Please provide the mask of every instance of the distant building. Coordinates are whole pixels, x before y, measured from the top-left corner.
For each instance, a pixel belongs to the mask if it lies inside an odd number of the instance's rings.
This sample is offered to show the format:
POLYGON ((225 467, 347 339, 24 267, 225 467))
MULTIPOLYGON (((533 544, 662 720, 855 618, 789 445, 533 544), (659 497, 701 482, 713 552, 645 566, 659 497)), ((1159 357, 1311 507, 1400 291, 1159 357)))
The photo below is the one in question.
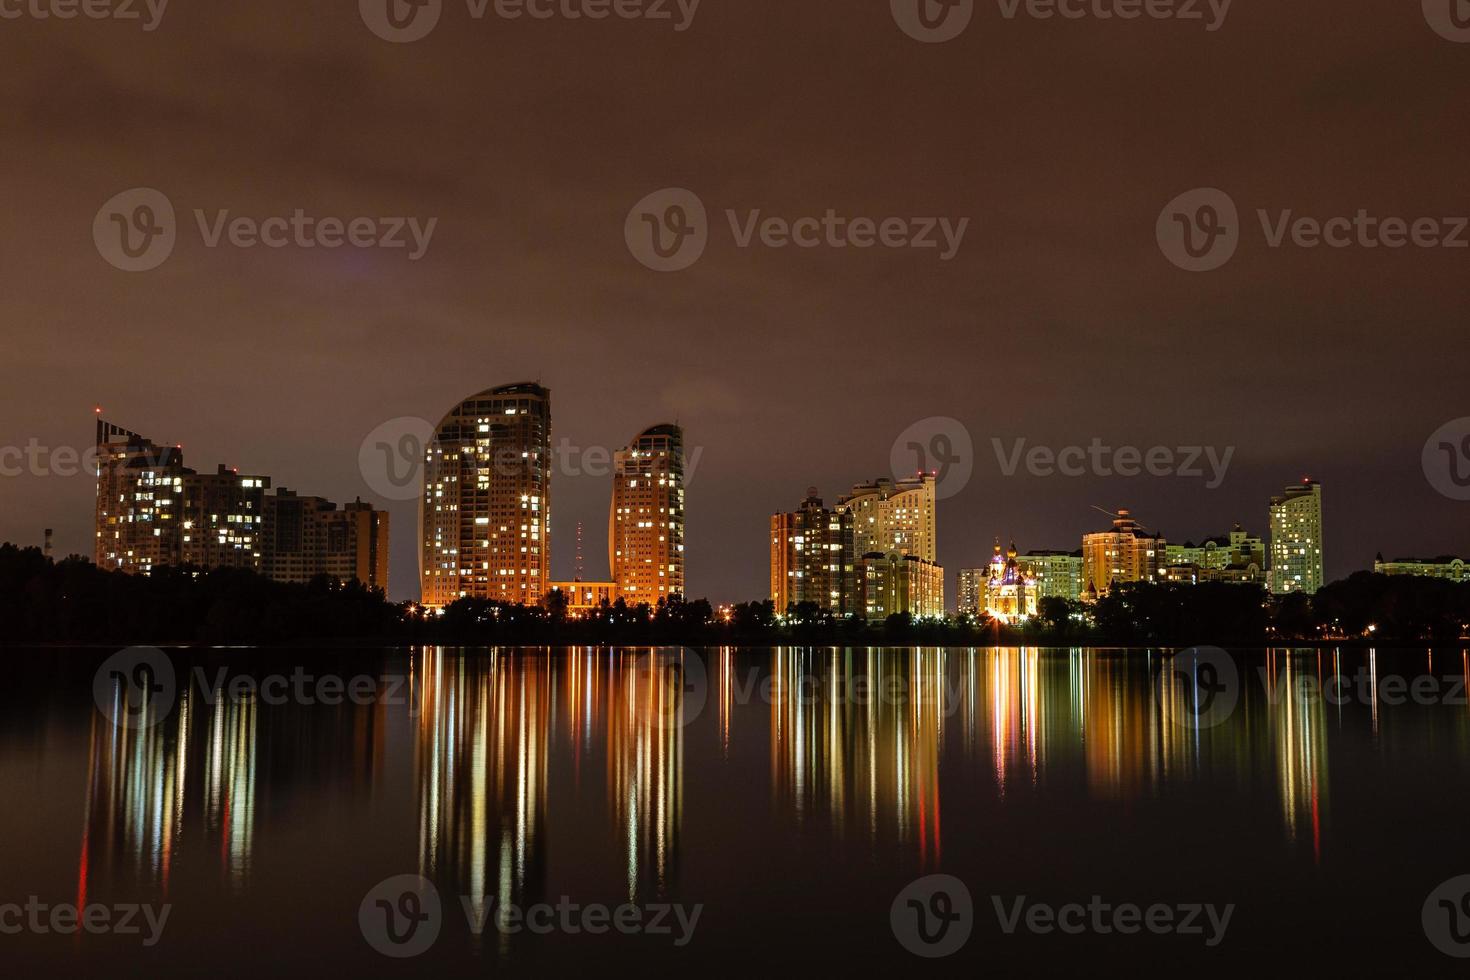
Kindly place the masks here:
POLYGON ((683 432, 678 426, 665 424, 648 429, 615 455, 612 499, 609 517, 609 565, 619 593, 629 604, 646 603, 651 606, 672 595, 685 595, 685 508, 683 432))
POLYGON ((857 579, 860 595, 860 606, 866 619, 873 622, 885 621, 890 615, 906 612, 915 619, 942 619, 945 615, 944 572, 941 566, 914 555, 901 556, 879 552, 872 552, 859 559, 857 579))
POLYGON ((971 569, 961 569, 958 574, 958 606, 957 610, 960 615, 977 616, 984 611, 985 588, 989 573, 988 568, 973 568, 971 569))
POLYGON ((1167 542, 1163 535, 1150 533, 1132 518, 1128 510, 1120 510, 1111 530, 1086 534, 1083 539, 1084 583, 1084 598, 1106 594, 1114 584, 1164 581, 1167 542))
POLYGON ((1271 591, 1279 595, 1297 592, 1315 594, 1324 584, 1322 486, 1309 479, 1300 484, 1287 487, 1283 495, 1271 499, 1269 512, 1270 516, 1271 549, 1269 579, 1271 591))
POLYGON ((242 474, 221 464, 214 473, 201 474, 185 466, 181 448, 161 446, 138 434, 99 419, 97 427, 96 561, 100 568, 144 574, 163 566, 248 569, 282 582, 306 582, 321 574, 345 583, 355 579, 372 588, 387 589, 389 516, 360 501, 342 508, 322 498, 302 498, 284 489, 270 495, 270 477, 242 474))
POLYGON ((274 494, 264 498, 264 558, 266 575, 279 582, 307 583, 322 574, 342 582, 358 581, 372 588, 387 589, 390 515, 376 510, 359 499, 341 507, 320 497, 303 497, 281 487, 274 494))
POLYGON ((869 619, 884 619, 890 614, 906 612, 918 619, 944 616, 944 570, 937 562, 936 479, 932 474, 922 474, 896 482, 886 479, 854 486, 850 493, 840 498, 837 510, 851 515, 858 574, 859 606, 869 619))
POLYGON ((853 615, 859 611, 854 550, 853 516, 850 512, 827 510, 816 488, 811 488, 798 511, 773 515, 771 519, 770 591, 777 615, 784 615, 790 607, 810 601, 836 616, 853 615))
POLYGON ((1030 551, 1018 559, 1019 566, 1023 572, 1035 580, 1037 599, 1060 598, 1072 601, 1080 601, 1084 587, 1084 562, 1083 551, 1074 552, 1056 551, 1030 551))
POLYGON ((1037 582, 1019 565, 1016 546, 1012 543, 1009 550, 1003 554, 1000 545, 997 541, 986 584, 986 611, 992 619, 1012 626, 1036 615, 1038 610, 1037 582))
POLYGON ((420 516, 420 572, 423 604, 435 610, 465 597, 528 605, 540 605, 548 586, 550 563, 551 393, 539 384, 522 383, 487 390, 458 404, 441 420, 426 451, 423 495, 420 516))
POLYGON ((559 592, 566 594, 568 615, 575 619, 583 618, 598 611, 604 603, 611 605, 615 603, 618 597, 618 587, 616 582, 548 582, 548 594, 559 592))
POLYGON ((936 481, 934 476, 925 474, 895 483, 887 479, 855 486, 850 493, 839 499, 838 508, 852 512, 855 546, 859 555, 877 552, 902 556, 913 555, 931 562, 937 561, 936 500, 936 481))
POLYGON ((1226 582, 1238 584, 1263 584, 1266 580, 1267 557, 1264 540, 1246 531, 1237 523, 1229 535, 1208 538, 1200 546, 1189 542, 1182 545, 1167 544, 1166 580, 1192 583, 1205 582, 1226 582))
POLYGON ((1470 571, 1464 559, 1454 556, 1444 556, 1432 559, 1401 558, 1386 562, 1380 553, 1375 562, 1374 571, 1380 574, 1395 576, 1413 576, 1443 579, 1454 582, 1470 582, 1470 571))

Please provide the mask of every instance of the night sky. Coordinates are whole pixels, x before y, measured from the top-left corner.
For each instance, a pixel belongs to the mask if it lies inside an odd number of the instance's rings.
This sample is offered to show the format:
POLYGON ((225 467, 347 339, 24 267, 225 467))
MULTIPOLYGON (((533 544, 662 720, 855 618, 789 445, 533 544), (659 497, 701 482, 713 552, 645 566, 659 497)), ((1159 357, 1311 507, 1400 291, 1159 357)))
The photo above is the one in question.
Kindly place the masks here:
MULTIPOLYGON (((1470 411, 1466 366, 1470 249, 1269 247, 1255 212, 1445 218, 1470 214, 1470 48, 1431 31, 1419 1, 1236 0, 1219 30, 1181 20, 1007 19, 996 0, 979 0, 967 32, 944 44, 919 43, 900 30, 885 0, 704 0, 686 31, 671 21, 471 18, 463 0, 446 0, 439 26, 420 42, 392 45, 369 31, 352 0, 174 0, 153 32, 134 21, 0 19, 0 180, 5 202, 0 228, 0 446, 88 447, 95 404, 115 423, 183 447, 196 470, 225 462, 305 493, 375 500, 357 465, 363 437, 394 417, 438 418, 463 397, 498 384, 538 379, 553 390, 555 440, 614 449, 651 424, 679 420, 700 457, 689 487, 689 592, 723 602, 767 595, 768 519, 817 485, 830 502, 854 482, 889 474, 894 439, 931 416, 960 419, 975 445, 974 479, 939 506, 940 552, 953 602, 954 570, 984 561, 997 534, 1032 548, 1075 548, 1119 506, 1174 541, 1226 532, 1234 521, 1264 533, 1268 497, 1306 475, 1324 482, 1328 579, 1371 566, 1374 555, 1470 553, 1470 505, 1435 491, 1420 462, 1429 434, 1470 411), (192 212, 439 219, 426 255, 410 262, 405 249, 206 248, 192 212), (1004 476, 991 442, 1236 447, 1227 479, 1004 476), (930 249, 738 248, 724 213, 970 220, 952 262, 930 249), (127 274, 102 260, 91 230, 103 202, 136 186, 162 190, 179 213, 177 248, 157 270, 127 274), (686 271, 650 272, 629 253, 623 227, 636 201, 669 186, 695 191, 710 213, 709 249, 686 271), (1191 274, 1169 263, 1154 235, 1168 201, 1200 186, 1224 189, 1240 208, 1240 250, 1221 270, 1191 274)), ((28 473, 0 478, 0 539, 35 545, 54 526, 58 551, 91 554, 93 479, 28 473)), ((576 522, 586 524, 587 578, 606 576, 607 477, 553 477, 553 572, 571 578, 576 522)), ((393 503, 393 595, 416 597, 416 503, 393 503)))

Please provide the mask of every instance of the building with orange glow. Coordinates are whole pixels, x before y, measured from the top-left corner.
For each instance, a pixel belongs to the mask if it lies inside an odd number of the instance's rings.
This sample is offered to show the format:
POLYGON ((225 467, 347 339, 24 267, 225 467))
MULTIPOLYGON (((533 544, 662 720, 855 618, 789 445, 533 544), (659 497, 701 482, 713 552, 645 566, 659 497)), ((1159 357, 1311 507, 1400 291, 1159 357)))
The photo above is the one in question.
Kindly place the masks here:
POLYGON ((914 478, 896 482, 886 479, 855 486, 850 493, 839 499, 838 507, 853 514, 855 551, 859 555, 877 552, 902 556, 912 555, 930 562, 937 561, 936 498, 936 478, 929 474, 922 474, 914 478))
POLYGON ((797 511, 772 515, 771 524, 770 590, 776 613, 784 616, 788 609, 803 603, 812 603, 835 616, 844 617, 858 612, 852 513, 839 509, 835 511, 826 509, 814 486, 797 511))
POLYGON ((662 424, 646 430, 615 454, 612 497, 609 514, 609 565, 618 595, 630 604, 645 603, 652 606, 673 595, 685 595, 685 503, 683 431, 678 425, 662 424))
POLYGON ((1132 582, 1163 582, 1167 563, 1167 542, 1163 535, 1150 533, 1132 518, 1129 510, 1119 510, 1111 530, 1086 534, 1083 538, 1084 596, 1105 595, 1113 585, 1132 582))
POLYGON ((440 422, 427 448, 420 516, 420 573, 423 605, 432 609, 443 608, 463 596, 531 606, 541 603, 548 588, 550 563, 551 396, 549 390, 532 382, 490 389, 458 403, 440 422))
POLYGON ((388 589, 388 514, 359 501, 341 508, 322 498, 301 498, 285 489, 271 495, 271 477, 244 474, 222 464, 212 473, 199 473, 185 466, 181 447, 162 447, 143 436, 99 419, 97 423, 97 482, 95 528, 95 562, 103 569, 145 574, 158 567, 235 568, 253 571, 281 582, 306 582, 322 574, 344 583, 356 580, 372 588, 388 589))

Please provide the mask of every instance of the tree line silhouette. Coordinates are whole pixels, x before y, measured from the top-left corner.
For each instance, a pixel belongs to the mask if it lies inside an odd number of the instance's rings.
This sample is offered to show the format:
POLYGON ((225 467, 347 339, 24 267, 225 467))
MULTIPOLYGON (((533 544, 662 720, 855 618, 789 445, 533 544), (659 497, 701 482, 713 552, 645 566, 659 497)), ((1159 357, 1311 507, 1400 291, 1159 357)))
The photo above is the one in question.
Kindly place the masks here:
POLYGON ((0 644, 180 644, 265 645, 310 642, 346 644, 713 645, 1004 645, 1020 643, 1079 645, 1199 645, 1246 646, 1298 642, 1446 643, 1470 635, 1470 583, 1362 572, 1324 587, 1314 596, 1272 597, 1258 586, 1211 583, 1195 585, 1133 583, 1117 586, 1091 606, 1054 597, 1041 600, 1038 615, 1021 627, 1010 627, 980 615, 923 622, 901 613, 879 623, 834 615, 812 603, 793 606, 780 617, 769 599, 717 610, 706 600, 675 596, 654 606, 608 603, 584 617, 570 616, 563 594, 555 593, 540 607, 462 598, 436 616, 409 602, 393 603, 380 591, 321 577, 305 585, 277 583, 247 570, 161 568, 146 576, 106 571, 78 556, 54 562, 37 549, 0 544, 0 644))

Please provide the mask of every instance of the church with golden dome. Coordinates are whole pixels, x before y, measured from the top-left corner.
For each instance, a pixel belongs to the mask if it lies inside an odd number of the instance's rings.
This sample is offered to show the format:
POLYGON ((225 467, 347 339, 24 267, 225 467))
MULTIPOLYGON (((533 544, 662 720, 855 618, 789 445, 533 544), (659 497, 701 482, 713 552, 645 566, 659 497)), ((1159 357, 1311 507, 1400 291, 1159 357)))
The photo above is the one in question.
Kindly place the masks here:
POLYGON ((991 618, 1008 625, 1016 625, 1038 613, 1038 583, 1036 578, 1023 570, 1018 560, 1017 548, 1013 542, 1005 554, 997 539, 985 591, 985 609, 991 618))

